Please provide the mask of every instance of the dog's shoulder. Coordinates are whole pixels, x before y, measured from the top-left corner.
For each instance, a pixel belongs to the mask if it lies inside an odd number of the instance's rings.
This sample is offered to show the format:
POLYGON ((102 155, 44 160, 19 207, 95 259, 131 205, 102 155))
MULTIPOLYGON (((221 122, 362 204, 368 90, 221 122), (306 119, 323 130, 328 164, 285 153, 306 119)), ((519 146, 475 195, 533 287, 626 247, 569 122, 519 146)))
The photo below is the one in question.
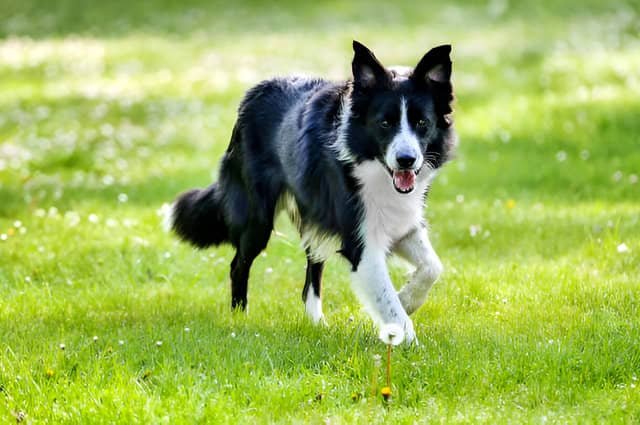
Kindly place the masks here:
POLYGON ((287 77, 277 77, 261 81, 246 92, 242 103, 246 104, 261 98, 271 96, 280 96, 295 97, 297 94, 317 90, 321 87, 326 84, 326 81, 318 78, 313 78, 301 76, 291 76, 287 77))

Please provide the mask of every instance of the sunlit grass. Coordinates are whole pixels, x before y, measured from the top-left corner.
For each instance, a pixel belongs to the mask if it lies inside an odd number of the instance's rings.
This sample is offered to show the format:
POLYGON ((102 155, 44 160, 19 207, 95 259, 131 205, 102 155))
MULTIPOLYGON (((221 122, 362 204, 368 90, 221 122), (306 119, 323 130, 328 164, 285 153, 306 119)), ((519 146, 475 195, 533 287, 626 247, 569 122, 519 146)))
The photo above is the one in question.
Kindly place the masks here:
MULTIPOLYGON (((50 3, 9 1, 3 8, 9 18, 0 20, 0 279, 0 417, 4 421, 26 420, 35 423, 271 423, 414 423, 636 423, 640 417, 640 336, 638 271, 640 267, 640 97, 639 6, 634 2, 575 2, 438 4, 342 2, 272 6, 259 2, 228 3, 105 2, 88 5, 67 0, 50 3), (374 356, 386 350, 349 288, 349 267, 337 256, 328 262, 324 297, 328 328, 315 328, 305 319, 300 298, 306 263, 293 227, 282 217, 265 254, 257 259, 251 275, 248 314, 231 314, 228 276, 231 248, 195 252, 161 231, 158 209, 185 188, 206 185, 215 178, 218 159, 225 149, 243 91, 262 78, 299 72, 339 79, 349 74, 353 37, 370 45, 385 64, 411 64, 435 43, 453 42, 457 93, 456 120, 461 142, 458 156, 435 181, 426 213, 434 242, 447 270, 414 320, 421 346, 394 350, 393 398, 389 406, 371 395, 373 377, 383 386, 383 371, 375 371, 374 356)), ((403 262, 393 259, 392 276, 399 284, 406 274, 403 262)))

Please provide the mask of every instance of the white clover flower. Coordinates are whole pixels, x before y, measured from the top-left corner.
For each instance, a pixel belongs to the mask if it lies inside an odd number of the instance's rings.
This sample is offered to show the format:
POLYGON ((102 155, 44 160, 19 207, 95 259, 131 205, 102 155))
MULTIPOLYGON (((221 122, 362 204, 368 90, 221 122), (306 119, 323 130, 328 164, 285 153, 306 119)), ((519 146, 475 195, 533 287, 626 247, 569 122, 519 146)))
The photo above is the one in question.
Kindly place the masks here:
POLYGON ((122 223, 126 228, 130 228, 135 226, 137 225, 137 221, 133 219, 127 218, 125 218, 122 223))
POLYGON ((405 336, 403 328, 397 324, 389 323, 391 324, 386 324, 381 327, 379 336, 380 340, 386 344, 390 344, 394 346, 399 345, 403 341, 405 336))
POLYGON ((376 354, 373 356, 374 364, 377 368, 381 366, 381 361, 382 357, 378 354, 376 354))
POLYGON ((629 247, 624 243, 622 243, 617 246, 617 252, 620 253, 626 253, 630 251, 629 247))
POLYGON ((113 176, 109 175, 105 175, 102 179, 102 183, 106 186, 110 186, 115 182, 115 178, 113 176))
POLYGON ((73 227, 79 224, 81 220, 80 216, 77 212, 73 211, 69 211, 65 213, 64 218, 65 219, 67 224, 71 227, 73 227))

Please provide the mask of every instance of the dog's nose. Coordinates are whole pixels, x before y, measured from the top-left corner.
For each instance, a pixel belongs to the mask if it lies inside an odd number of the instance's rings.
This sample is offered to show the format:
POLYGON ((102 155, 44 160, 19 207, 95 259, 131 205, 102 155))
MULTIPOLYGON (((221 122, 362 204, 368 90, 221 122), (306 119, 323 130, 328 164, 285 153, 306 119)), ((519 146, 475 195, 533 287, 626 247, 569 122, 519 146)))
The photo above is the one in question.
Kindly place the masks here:
POLYGON ((396 160, 399 166, 400 167, 406 169, 411 168, 414 164, 416 160, 416 159, 415 155, 408 153, 400 153, 396 156, 396 160))

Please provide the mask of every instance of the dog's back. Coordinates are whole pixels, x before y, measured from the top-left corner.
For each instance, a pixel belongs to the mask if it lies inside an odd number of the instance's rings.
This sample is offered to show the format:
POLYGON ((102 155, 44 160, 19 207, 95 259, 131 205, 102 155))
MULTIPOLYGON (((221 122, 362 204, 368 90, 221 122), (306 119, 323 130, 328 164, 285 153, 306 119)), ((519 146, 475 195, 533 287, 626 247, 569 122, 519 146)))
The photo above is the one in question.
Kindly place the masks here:
POLYGON ((219 183, 224 194, 223 201, 228 226, 232 229, 238 228, 242 232, 248 221, 258 220, 262 224, 271 225, 277 203, 283 192, 294 183, 304 165, 299 163, 305 157, 299 155, 297 143, 304 128, 304 110, 308 108, 309 101, 331 83, 325 81, 299 78, 268 80, 251 89, 245 97, 239 108, 238 117, 229 147, 221 162, 219 183))
POLYGON ((274 209, 287 181, 287 170, 291 174, 290 167, 284 166, 293 154, 293 146, 301 123, 299 117, 300 111, 311 96, 327 83, 321 80, 290 78, 267 80, 250 89, 246 94, 238 110, 238 118, 234 127, 230 143, 221 161, 218 181, 206 189, 189 191, 180 196, 174 205, 172 224, 174 229, 182 239, 199 247, 206 247, 226 242, 236 242, 250 219, 257 220, 268 225, 273 219, 274 209))

